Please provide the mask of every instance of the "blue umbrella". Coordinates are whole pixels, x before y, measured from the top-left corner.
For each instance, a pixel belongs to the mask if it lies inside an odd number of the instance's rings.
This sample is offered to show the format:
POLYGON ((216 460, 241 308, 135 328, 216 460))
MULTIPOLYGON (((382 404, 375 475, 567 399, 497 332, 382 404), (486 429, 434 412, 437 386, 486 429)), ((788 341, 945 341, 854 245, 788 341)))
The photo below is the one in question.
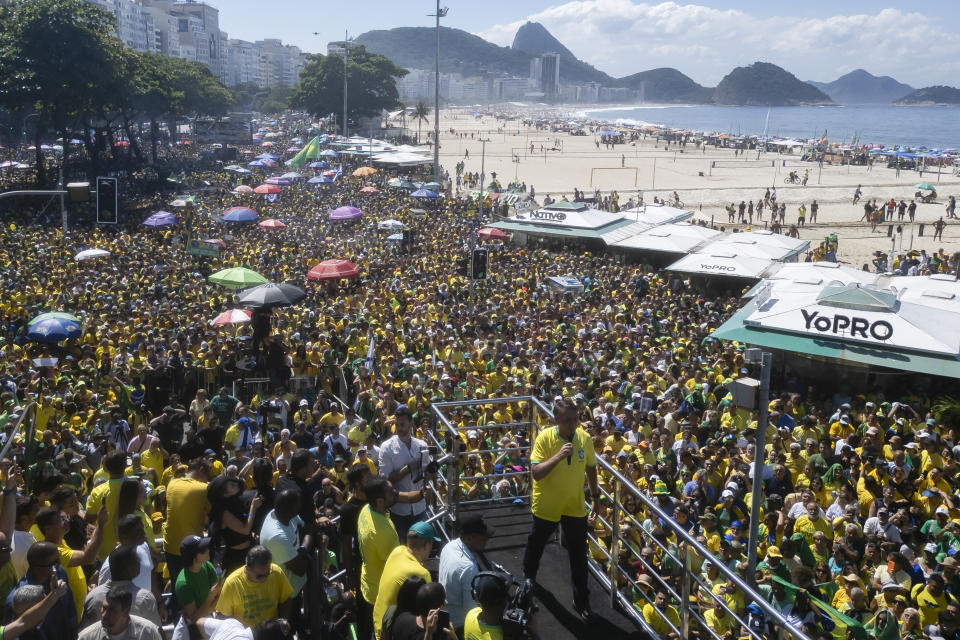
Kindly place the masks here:
POLYGON ((254 160, 247 165, 253 167, 262 167, 275 166, 275 164, 269 161, 261 160, 254 160))
POLYGON ((329 149, 322 151, 319 155, 323 157, 338 157, 338 153, 334 150, 329 149))
POLYGON ((421 188, 411 193, 409 197, 416 198, 421 198, 436 199, 442 197, 437 193, 430 190, 421 188))
POLYGON ((27 335, 30 340, 37 342, 48 342, 53 343, 60 342, 67 339, 79 337, 82 333, 78 324, 69 320, 61 318, 49 318, 39 321, 30 326, 27 335))
POLYGON ((258 221, 258 213, 251 209, 246 207, 233 207, 222 213, 222 221, 229 222, 249 223, 258 221))
POLYGON ((600 130, 599 135, 603 136, 607 136, 618 135, 618 133, 613 131, 601 131, 600 130))
POLYGON ((328 163, 321 161, 317 162, 313 162, 308 165, 309 168, 320 169, 328 169, 330 165, 328 163))
POLYGON ((276 160, 280 158, 280 156, 268 153, 264 153, 254 157, 257 159, 276 160))
POLYGON ((310 184, 328 184, 334 182, 332 179, 325 176, 317 176, 312 178, 307 181, 310 184))
POLYGON ((161 210, 150 216, 143 222, 143 226, 152 227, 173 226, 177 224, 177 219, 172 213, 161 210))

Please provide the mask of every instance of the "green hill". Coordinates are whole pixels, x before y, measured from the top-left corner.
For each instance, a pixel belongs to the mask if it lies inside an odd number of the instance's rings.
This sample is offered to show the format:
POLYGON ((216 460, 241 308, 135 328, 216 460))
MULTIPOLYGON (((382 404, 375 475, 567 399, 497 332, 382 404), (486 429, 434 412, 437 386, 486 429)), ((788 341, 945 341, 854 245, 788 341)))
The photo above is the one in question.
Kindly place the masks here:
POLYGON ((907 95, 892 104, 899 105, 960 105, 960 89, 948 86, 938 85, 919 89, 907 95))
POLYGON ((809 105, 830 105, 834 104, 830 97, 812 85, 801 81, 792 74, 773 64, 762 62, 756 62, 748 67, 737 67, 721 80, 716 89, 713 101, 718 104, 733 105, 784 106, 809 105))
MULTIPOLYGON (((441 50, 440 69, 441 73, 458 73, 465 76, 476 75, 486 72, 524 77, 529 76, 530 60, 536 55, 530 52, 495 45, 463 30, 440 27, 440 44, 441 50)), ((356 42, 363 45, 369 50, 386 56, 399 66, 409 69, 433 69, 435 57, 435 30, 430 27, 403 27, 387 30, 376 30, 367 32, 357 37, 356 42)), ((614 83, 613 78, 589 65, 572 57, 562 55, 560 69, 561 81, 572 83, 597 82, 608 86, 614 83)))
POLYGON ((714 89, 701 86, 683 73, 673 68, 659 68, 637 73, 617 80, 618 85, 642 92, 642 98, 644 102, 665 103, 703 104, 712 102, 714 89))

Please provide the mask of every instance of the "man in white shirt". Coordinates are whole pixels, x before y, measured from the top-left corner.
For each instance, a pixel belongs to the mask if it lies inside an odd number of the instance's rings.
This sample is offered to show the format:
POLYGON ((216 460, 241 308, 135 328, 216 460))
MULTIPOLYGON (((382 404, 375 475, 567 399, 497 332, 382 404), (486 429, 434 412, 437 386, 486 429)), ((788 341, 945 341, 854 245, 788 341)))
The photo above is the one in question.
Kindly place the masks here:
POLYGON ((343 452, 349 452, 349 442, 346 436, 341 433, 341 429, 339 424, 336 424, 331 427, 331 432, 325 437, 323 442, 328 445, 328 450, 334 455, 339 455, 335 450, 335 444, 340 444, 343 449, 343 452))
MULTIPOLYGON (((428 461, 428 449, 425 442, 412 436, 414 427, 410 408, 400 404, 395 413, 396 434, 388 439, 382 444, 379 460, 379 473, 389 479, 395 490, 402 492, 421 491, 423 486, 423 468, 428 461)), ((413 524, 423 519, 426 506, 424 499, 414 503, 396 503, 390 508, 391 516, 399 536, 401 544, 405 542, 406 534, 413 524)))
POLYGON ((280 566, 291 585, 293 592, 291 597, 295 598, 299 595, 307 581, 307 552, 300 544, 299 530, 305 525, 298 514, 300 506, 300 496, 296 491, 288 489, 280 492, 276 497, 274 507, 264 519, 260 533, 260 543, 270 550, 274 563, 280 566))
POLYGON ((456 629, 463 628, 466 613, 477 606, 472 595, 472 580, 481 570, 478 560, 486 546, 488 540, 493 534, 493 529, 487 525, 479 515, 465 517, 460 526, 460 537, 451 541, 443 547, 440 555, 438 580, 444 587, 446 594, 446 608, 449 612, 451 622, 456 629))

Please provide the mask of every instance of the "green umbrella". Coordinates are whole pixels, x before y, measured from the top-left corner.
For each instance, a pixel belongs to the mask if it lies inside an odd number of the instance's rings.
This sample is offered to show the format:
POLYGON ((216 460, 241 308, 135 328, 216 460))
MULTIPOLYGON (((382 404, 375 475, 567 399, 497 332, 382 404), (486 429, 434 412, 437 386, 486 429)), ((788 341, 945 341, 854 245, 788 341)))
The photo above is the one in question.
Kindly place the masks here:
POLYGON ((254 271, 244 267, 235 267, 221 270, 209 276, 209 281, 231 289, 247 288, 268 282, 268 279, 254 271))
POLYGON ((74 315, 67 312, 56 311, 52 312, 46 312, 40 314, 29 321, 28 326, 31 326, 36 323, 51 318, 66 320, 77 323, 81 323, 81 319, 74 315))
POLYGON ((429 182, 422 185, 422 188, 431 190, 439 192, 442 188, 440 184, 436 182, 429 182))
POLYGON ((930 184, 925 182, 926 183, 920 183, 915 185, 915 188, 921 190, 936 191, 935 187, 930 184))

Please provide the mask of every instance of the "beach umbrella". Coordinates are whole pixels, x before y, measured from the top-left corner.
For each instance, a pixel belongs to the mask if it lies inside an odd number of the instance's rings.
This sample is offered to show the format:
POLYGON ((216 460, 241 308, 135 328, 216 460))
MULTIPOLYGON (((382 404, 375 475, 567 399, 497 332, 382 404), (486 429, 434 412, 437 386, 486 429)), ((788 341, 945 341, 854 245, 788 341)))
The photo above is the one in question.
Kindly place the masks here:
POLYGON ((406 227, 401 221, 394 219, 388 219, 382 221, 378 223, 377 228, 383 230, 389 230, 393 231, 398 230, 402 230, 406 227))
POLYGON ((47 318, 30 325, 26 336, 31 340, 37 342, 49 342, 53 343, 80 336, 82 332, 79 325, 75 322, 62 318, 47 318))
POLYGON ((404 189, 414 190, 417 188, 415 184, 409 181, 404 180, 400 179, 394 179, 388 182, 389 187, 404 189))
POLYGON ((293 146, 286 149, 286 153, 297 153, 301 151, 301 147, 293 146))
POLYGON ((332 221, 344 221, 357 219, 363 216, 362 210, 352 206, 342 206, 328 212, 328 218, 332 221))
POLYGON ((313 162, 308 165, 309 168, 318 169, 327 169, 331 166, 327 163, 322 161, 313 162))
POLYGON ((56 311, 52 312, 45 312, 38 315, 28 322, 29 327, 38 322, 49 319, 59 319, 79 324, 81 321, 79 317, 67 312, 56 311))
POLYGON ((337 259, 329 259, 321 262, 312 268, 307 274, 307 278, 311 280, 327 280, 354 277, 359 276, 359 269, 355 264, 347 260, 337 259))
POLYGON ((436 199, 442 197, 437 193, 428 189, 421 188, 411 193, 410 196, 412 198, 417 198, 436 199))
POLYGON ((242 167, 232 170, 236 173, 241 174, 250 174, 254 173, 250 170, 242 167))
POLYGON ((934 191, 937 189, 930 184, 925 182, 926 183, 921 183, 914 185, 915 188, 921 190, 934 191))
POLYGON ((75 260, 81 261, 103 257, 107 257, 111 255, 109 251, 101 249, 86 249, 88 250, 83 250, 76 254, 75 260))
POLYGON ((486 239, 508 239, 509 235, 502 230, 490 227, 481 228, 477 233, 478 237, 486 239))
POLYGON ((389 235, 386 239, 387 241, 396 242, 401 242, 403 239, 403 234, 401 233, 396 233, 389 235))
POLYGON ((438 192, 440 191, 442 187, 439 183, 435 182, 428 182, 421 185, 422 188, 427 189, 438 192))
POLYGON ((233 189, 233 193, 238 194, 254 193, 254 189, 248 185, 239 185, 233 189))
POLYGON ((278 220, 274 219, 267 219, 258 223, 258 227, 265 229, 279 229, 286 228, 287 225, 278 220))
POLYGON ((218 326, 247 323, 251 321, 252 313, 245 309, 231 309, 216 316, 210 323, 213 326, 218 326))
POLYGON ((282 176, 272 176, 264 181, 267 184, 281 186, 288 186, 291 184, 291 180, 282 176))
POLYGON ((308 184, 329 184, 334 182, 334 180, 328 177, 324 176, 317 176, 307 180, 308 184))
POLYGON ((373 186, 366 186, 359 190, 363 193, 375 193, 379 192, 379 189, 373 186))
POLYGON ((281 178, 293 181, 302 178, 301 174, 297 172, 289 172, 282 175, 281 178))
POLYGON ((131 143, 127 140, 119 140, 113 145, 116 147, 129 147, 131 143))
POLYGON ((352 174, 355 177, 366 177, 377 173, 377 169, 367 166, 363 166, 355 170, 352 174))
POLYGON ((269 280, 255 271, 244 267, 234 267, 221 270, 209 276, 208 280, 213 283, 232 289, 249 287, 269 282, 269 280))
POLYGON ((271 141, 266 141, 261 143, 262 148, 263 147, 271 147, 275 146, 275 143, 271 141))
POLYGON ((12 168, 19 164, 15 161, 9 160, 8 161, 0 162, 0 168, 12 168))
POLYGON ((266 159, 258 159, 248 163, 248 167, 276 167, 276 162, 266 159))
POLYGON ((319 155, 322 157, 338 157, 338 153, 334 150, 330 149, 325 149, 327 150, 321 151, 319 155))
POLYGON ((265 153, 255 156, 256 159, 267 160, 277 160, 281 157, 274 154, 268 153, 265 153))
POLYGON ((233 207, 226 210, 221 214, 223 221, 230 222, 257 222, 259 214, 254 210, 247 207, 233 207))
POLYGON ((290 306, 296 304, 306 297, 305 291, 293 285, 272 283, 268 282, 243 291, 238 297, 239 302, 244 306, 250 308, 290 306))
POLYGON ((269 184, 265 183, 260 185, 253 189, 253 192, 259 194, 263 195, 270 194, 278 194, 282 191, 281 187, 274 184, 269 184))
POLYGON ((152 227, 172 226, 176 225, 178 221, 174 214, 161 210, 146 218, 142 224, 143 226, 152 227))

